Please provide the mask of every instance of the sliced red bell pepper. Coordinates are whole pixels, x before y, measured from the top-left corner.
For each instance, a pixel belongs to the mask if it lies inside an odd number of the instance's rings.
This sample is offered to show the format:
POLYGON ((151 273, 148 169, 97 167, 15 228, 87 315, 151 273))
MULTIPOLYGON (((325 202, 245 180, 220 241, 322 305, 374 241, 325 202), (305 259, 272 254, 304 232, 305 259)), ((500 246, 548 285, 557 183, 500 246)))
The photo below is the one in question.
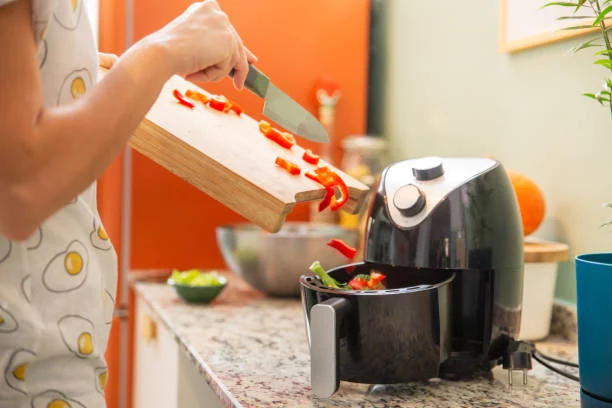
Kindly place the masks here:
POLYGON ((302 159, 306 162, 315 165, 317 165, 320 159, 320 157, 309 149, 307 149, 306 151, 305 149, 302 159))
POLYGON ((285 132, 281 133, 281 132, 274 128, 267 122, 262 120, 259 124, 259 129, 266 137, 280 145, 282 147, 289 149, 295 144, 295 140, 293 138, 289 133, 285 132))
POLYGON ((221 96, 212 96, 209 100, 207 105, 211 108, 221 112, 226 112, 226 109, 231 106, 226 98, 221 96))
POLYGON ((334 188, 330 187, 326 187, 326 193, 324 197, 321 202, 320 202, 318 207, 318 211, 321 212, 327 208, 330 204, 332 199, 334 196, 335 192, 334 188))
POLYGON ((198 101, 205 105, 207 104, 209 100, 208 96, 198 91, 190 90, 185 91, 185 96, 193 100, 198 101))
POLYGON ((234 103, 231 103, 231 105, 230 110, 237 114, 239 116, 244 112, 243 108, 238 105, 234 103))
POLYGON ((357 250, 349 245, 343 241, 339 239, 332 239, 326 244, 329 246, 337 250, 343 255, 348 258, 352 260, 355 257, 357 250))
POLYGON ((331 203, 330 208, 333 211, 335 211, 342 207, 348 200, 349 196, 347 187, 345 183, 342 178, 332 171, 327 167, 321 167, 314 170, 319 177, 321 181, 320 182, 326 186, 333 186, 338 188, 341 195, 339 199, 334 196, 331 203))
POLYGON ((191 109, 192 109, 196 106, 194 104, 184 98, 182 94, 176 89, 173 90, 173 95, 177 100, 180 104, 190 108, 191 109))
POLYGON ((357 290, 362 290, 367 288, 367 283, 368 283, 363 277, 357 276, 355 278, 351 279, 348 283, 348 284, 352 289, 357 290))
POLYGON ((380 272, 372 271, 371 273, 370 271, 370 276, 368 281, 367 284, 370 289, 377 289, 382 281, 386 279, 386 276, 380 272))
POLYGON ((275 164, 280 167, 284 169, 293 175, 299 175, 301 172, 301 168, 300 170, 299 166, 294 163, 284 159, 280 157, 276 157, 275 164))

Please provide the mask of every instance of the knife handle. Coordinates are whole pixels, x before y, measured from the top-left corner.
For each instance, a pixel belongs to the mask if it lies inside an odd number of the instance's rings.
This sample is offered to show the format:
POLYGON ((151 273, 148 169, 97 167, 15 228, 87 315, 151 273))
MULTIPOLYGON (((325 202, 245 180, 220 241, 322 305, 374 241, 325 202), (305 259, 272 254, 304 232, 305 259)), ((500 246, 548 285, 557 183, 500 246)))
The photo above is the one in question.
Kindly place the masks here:
MULTIPOLYGON (((249 70, 245 82, 245 87, 250 90, 261 98, 265 98, 266 92, 268 88, 270 82, 268 77, 260 71, 253 65, 249 63, 249 70)), ((229 74, 230 77, 233 78, 236 70, 232 68, 229 74)))

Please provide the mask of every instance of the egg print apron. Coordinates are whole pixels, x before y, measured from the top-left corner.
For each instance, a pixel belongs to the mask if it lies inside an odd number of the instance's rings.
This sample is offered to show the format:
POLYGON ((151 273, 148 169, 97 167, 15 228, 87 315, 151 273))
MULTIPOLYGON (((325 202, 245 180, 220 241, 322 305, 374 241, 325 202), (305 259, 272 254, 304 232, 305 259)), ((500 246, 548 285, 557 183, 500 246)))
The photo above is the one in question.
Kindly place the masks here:
MULTIPOLYGON (((101 223, 97 210, 95 183, 43 223, 29 239, 23 242, 12 242, 0 234, 0 408, 104 408, 104 389, 107 379, 107 368, 104 357, 113 311, 116 288, 116 254, 101 223)), ((71 103, 94 86, 97 76, 97 51, 83 0, 32 0, 32 25, 37 44, 45 107, 71 103)), ((0 0, 1 7, 14 0, 0 0)))

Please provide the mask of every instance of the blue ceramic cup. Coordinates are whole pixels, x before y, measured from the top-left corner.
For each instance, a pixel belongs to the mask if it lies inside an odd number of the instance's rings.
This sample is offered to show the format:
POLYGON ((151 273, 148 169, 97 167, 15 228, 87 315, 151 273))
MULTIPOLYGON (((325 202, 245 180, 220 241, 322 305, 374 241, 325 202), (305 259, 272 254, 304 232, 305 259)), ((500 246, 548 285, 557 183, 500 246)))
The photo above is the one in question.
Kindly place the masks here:
POLYGON ((612 407, 612 253, 601 253, 576 256, 578 346, 579 356, 581 395, 581 406, 585 408, 612 407))

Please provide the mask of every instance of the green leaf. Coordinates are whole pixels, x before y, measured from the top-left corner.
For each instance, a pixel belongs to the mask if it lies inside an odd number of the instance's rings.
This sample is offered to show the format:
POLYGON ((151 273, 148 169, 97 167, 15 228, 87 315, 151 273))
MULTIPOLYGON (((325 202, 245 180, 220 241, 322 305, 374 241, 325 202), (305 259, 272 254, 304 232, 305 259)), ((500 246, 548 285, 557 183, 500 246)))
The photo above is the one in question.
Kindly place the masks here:
POLYGON ((588 19, 592 19, 595 17, 591 16, 561 16, 563 17, 558 17, 557 20, 571 20, 588 19))
POLYGON ((612 50, 600 50, 594 54, 595 56, 602 55, 612 55, 612 50))
POLYGON ((601 228, 607 227, 611 225, 612 225, 612 221, 607 221, 609 222, 606 222, 600 225, 601 228))
POLYGON ((586 1, 587 0, 579 0, 577 5, 574 11, 574 13, 578 11, 580 8, 581 7, 583 6, 586 1))
POLYGON ((552 6, 572 7, 577 7, 577 8, 581 7, 584 3, 584 1, 582 1, 582 5, 580 2, 576 3, 572 2, 552 2, 544 4, 541 8, 541 9, 552 6))
POLYGON ((595 95, 596 94, 590 93, 585 93, 582 95, 590 98, 593 99, 597 99, 595 95))
POLYGON ((612 5, 610 5, 600 12, 595 20, 594 19, 593 26, 597 26, 606 16, 608 14, 611 12, 612 12, 612 5))
POLYGON ((562 28, 562 30, 573 30, 590 29, 594 27, 591 25, 579 25, 577 26, 573 26, 562 28))
MULTIPOLYGON (((612 208, 612 202, 608 202, 606 203, 605 203, 601 206, 606 207, 612 208)), ((612 0, 609 0, 611 1, 612 1, 612 0)))
POLYGON ((597 60, 593 63, 596 64, 601 65, 607 68, 612 69, 612 61, 608 59, 600 59, 598 60, 597 60))
POLYGON ((586 48, 593 47, 602 46, 599 44, 594 44, 594 42, 598 40, 597 37, 596 39, 592 39, 576 46, 571 49, 571 51, 576 52, 586 48))

